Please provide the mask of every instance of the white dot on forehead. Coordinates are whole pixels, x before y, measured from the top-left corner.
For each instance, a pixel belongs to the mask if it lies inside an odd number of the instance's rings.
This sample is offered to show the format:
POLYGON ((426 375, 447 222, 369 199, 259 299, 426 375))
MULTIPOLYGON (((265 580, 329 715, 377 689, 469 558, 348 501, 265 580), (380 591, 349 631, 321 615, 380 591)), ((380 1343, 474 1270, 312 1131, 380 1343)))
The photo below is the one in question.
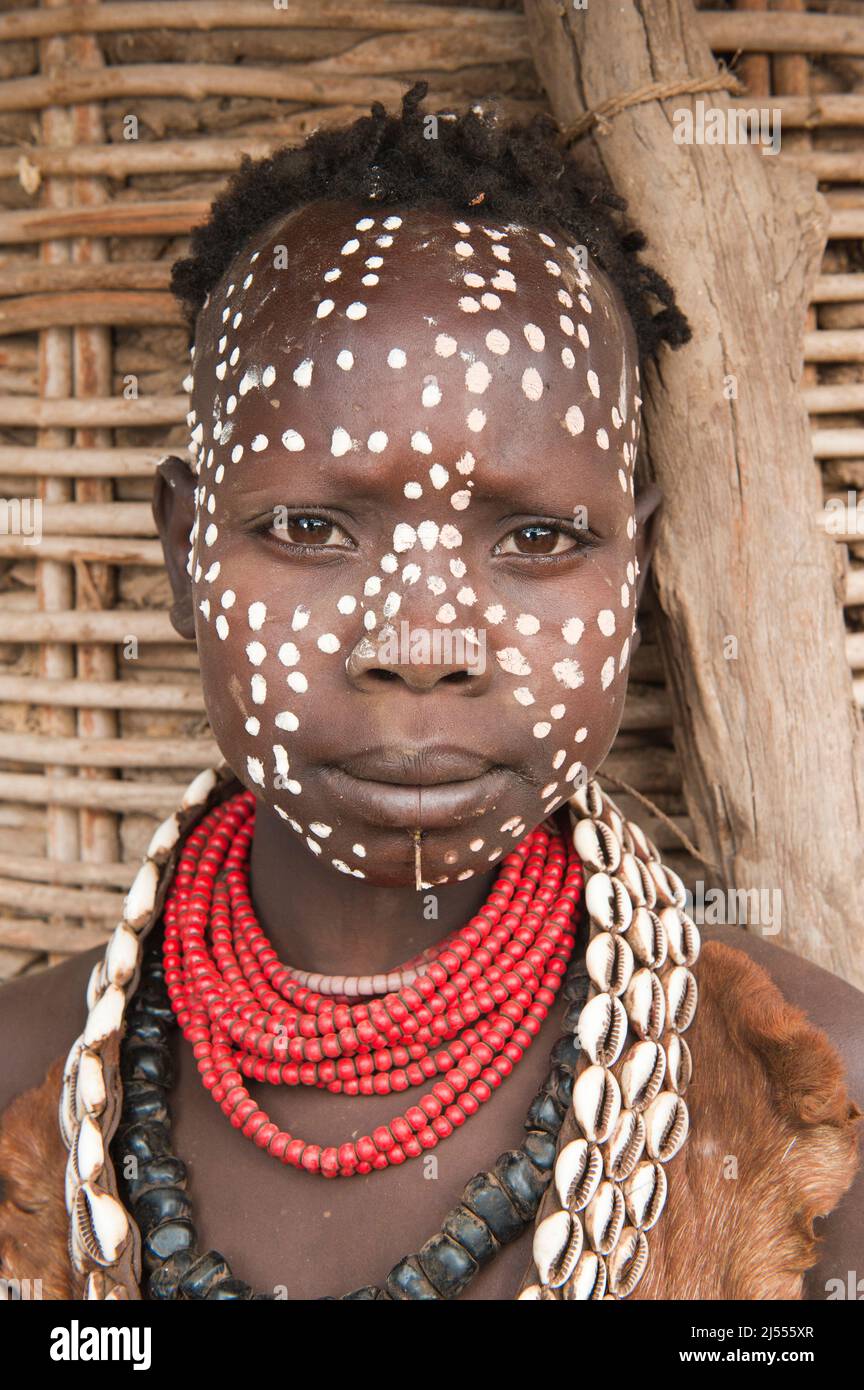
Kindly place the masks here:
POLYGON ((539 373, 535 368, 530 367, 523 372, 521 381, 522 391, 529 400, 536 401, 541 400, 543 393, 543 383, 539 373))
POLYGON ((442 393, 437 381, 434 377, 425 383, 421 395, 421 401, 424 407, 433 407, 441 402, 442 393))
POLYGON ((573 368, 575 364, 575 356, 572 350, 566 345, 561 352, 561 359, 564 366, 569 369, 573 368))
POLYGON ((268 365, 264 370, 262 374, 262 384, 265 388, 269 388, 274 382, 276 377, 276 373, 275 369, 272 365, 268 365))
POLYGON ((313 367, 313 361, 310 359, 304 359, 293 372, 293 379, 296 384, 302 388, 307 388, 311 382, 313 367))
POLYGON ((417 452, 428 454, 432 452, 432 444, 427 434, 422 431, 415 431, 411 437, 411 447, 417 452))
POLYGON ((374 225, 374 219, 370 217, 364 217, 355 224, 355 230, 362 231, 370 230, 374 225))
POLYGON ((449 472, 441 465, 435 462, 429 470, 429 476, 434 488, 440 490, 445 486, 449 479, 449 472))
POLYGON ((500 297, 490 292, 485 292, 481 297, 481 303, 484 308, 494 311, 500 308, 501 302, 500 297))
POLYGON ((274 718, 275 725, 280 729, 286 731, 295 732, 299 727, 299 720, 295 714, 291 711, 285 711, 278 712, 274 718))
POLYGON ((469 243, 462 241, 456 243, 454 249, 457 255, 461 257, 468 257, 474 254, 473 248, 469 243))
POLYGON ((435 341, 435 350, 436 354, 444 358, 449 357, 457 351, 457 341, 452 337, 445 334, 437 334, 435 341))
POLYGON ((469 225, 461 221, 452 223, 453 229, 463 235, 467 235, 470 231, 469 225))
POLYGON ((524 635, 534 635, 539 631, 540 625, 539 619, 535 615, 526 613, 520 613, 516 620, 516 627, 519 632, 524 635))
POLYGON ((481 394, 486 390, 492 379, 488 366, 483 361, 475 361, 467 368, 465 376, 465 385, 468 391, 475 394, 481 394))
POLYGON ((607 451, 609 447, 609 437, 607 431, 600 427, 596 432, 596 440, 599 447, 607 451))
POLYGON ((568 308, 572 308, 573 302, 572 298, 567 291, 563 289, 558 289, 557 296, 559 302, 568 308))
POLYGON ((545 336, 542 330, 534 323, 528 323, 524 325, 523 332, 527 342, 532 349, 536 351, 542 351, 545 345, 545 336))
POLYGON ((350 304, 346 310, 346 316, 350 319, 355 320, 359 320, 365 317, 367 313, 367 307, 363 302, 355 301, 350 304))
POLYGON ((359 247, 359 240, 355 238, 352 238, 343 245, 341 249, 341 254, 346 255, 353 254, 359 247))
POLYGON ((260 722, 258 718, 254 716, 250 716, 245 722, 246 731, 253 736, 257 736, 260 731, 260 722))
POLYGON ((305 440, 295 429, 287 429, 282 436, 282 443, 284 447, 290 451, 298 452, 303 450, 305 446, 305 440))
POLYGON ((263 434, 258 434, 252 439, 251 446, 252 450, 256 452, 260 452, 264 450, 268 447, 268 437, 263 434))
POLYGON ((402 226, 403 219, 397 215, 391 215, 386 218, 383 223, 384 228, 389 231, 395 230, 402 226))
POLYGON ((565 423, 568 430, 574 436, 580 434, 584 428, 584 416, 579 406, 574 405, 569 407, 565 415, 565 423))
POLYGON ((483 288, 485 285, 485 278, 475 272, 468 272, 463 277, 464 284, 470 288, 483 288))
POLYGON ((486 416, 484 412, 477 407, 467 414, 466 423, 471 431, 476 433, 482 431, 486 422, 486 416))
POLYGON ((318 304, 316 312, 316 317, 320 319, 329 316, 335 307, 333 299, 328 298, 323 300, 318 304))
POLYGON ((403 493, 406 498, 415 500, 421 498, 423 493, 422 485, 417 481, 409 481, 404 484, 403 493))
POLYGON ((400 348, 392 348, 388 354, 387 362, 390 367, 397 369, 402 368, 406 365, 407 359, 406 353, 400 348))
POLYGON ((575 331, 574 325, 572 319, 567 315, 561 315, 559 318, 559 323, 562 330, 567 336, 572 336, 575 331))
POLYGON ((524 706, 528 706, 534 703, 534 697, 532 693, 528 688, 524 687, 518 687, 513 690, 513 696, 518 702, 524 706))
POLYGON ((382 268, 384 261, 382 256, 371 256, 364 261, 366 267, 372 270, 382 268))
POLYGON ((481 306, 476 299, 470 296, 461 296, 458 302, 459 307, 463 312, 470 313, 474 313, 479 312, 481 306))
POLYGON ((584 674, 579 663, 573 658, 568 657, 554 663, 552 668, 553 674, 558 681, 569 689, 576 689, 584 683, 584 674))
POLYGON ((393 245, 393 237, 388 235, 384 235, 376 238, 376 245, 385 249, 393 245))
POLYGON ((372 432, 368 438, 367 445, 370 451, 374 453, 381 453, 387 445, 388 441, 388 435, 382 430, 372 432))
POLYGON ((492 285, 496 289, 512 292, 516 292, 516 281, 511 271, 504 269, 500 269, 492 281, 492 285))
POLYGON ((300 659, 299 651, 296 645, 292 642, 286 642, 280 645, 277 655, 279 660, 283 665, 290 666, 295 665, 300 659))
POLYGON ((485 342, 488 349, 492 352, 498 355, 504 355, 509 351, 510 341, 506 333, 498 329, 492 329, 486 336, 485 342))
POLYGON ((295 609, 292 619, 292 630, 297 631, 305 628, 308 623, 310 616, 310 609, 305 605, 299 604, 295 609))
POLYGON ((587 727, 584 726, 579 728, 574 736, 574 741, 577 743, 583 743, 587 737, 588 733, 587 727))
POLYGON ((337 364, 341 369, 346 371, 351 370, 354 364, 354 358, 352 353, 346 349, 342 349, 338 354, 336 360, 337 364))
POLYGON ((538 235, 541 242, 546 246, 554 248, 556 244, 553 238, 544 232, 540 232, 538 235))
POLYGON ((365 286, 376 286, 379 282, 379 277, 373 273, 367 273, 361 279, 361 283, 365 286))
POLYGON ((230 631, 228 622, 224 615, 221 614, 216 617, 215 624, 216 630, 218 635, 222 641, 226 639, 230 631))
POLYGON ((266 617, 266 606, 262 601, 257 601, 249 606, 248 613, 248 622, 251 629, 258 631, 262 626, 266 617))
POLYGON ((586 377, 587 383, 592 394, 595 398, 599 398, 600 393, 599 382, 596 373, 592 370, 588 370, 586 377))
POLYGON ((568 644, 572 645, 576 645, 580 639, 584 630, 584 623, 577 617, 572 617, 564 622, 561 629, 563 637, 568 644))
POLYGON ((556 277, 561 276, 561 267, 553 260, 549 259, 544 262, 545 267, 550 274, 556 277))

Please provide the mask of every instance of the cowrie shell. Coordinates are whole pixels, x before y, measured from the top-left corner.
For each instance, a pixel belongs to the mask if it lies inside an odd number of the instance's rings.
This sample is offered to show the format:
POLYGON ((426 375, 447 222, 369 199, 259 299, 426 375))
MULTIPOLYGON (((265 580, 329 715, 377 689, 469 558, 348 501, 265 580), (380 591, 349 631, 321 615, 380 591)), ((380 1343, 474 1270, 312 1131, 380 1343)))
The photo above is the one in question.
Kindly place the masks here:
POLYGON ((73 1263, 80 1274, 84 1272, 88 1259, 103 1266, 111 1264, 115 1261, 129 1234, 128 1220, 120 1203, 109 1194, 100 1191, 85 1181, 77 1190, 72 1212, 70 1242, 73 1263))
POLYGON ((597 1145, 579 1137, 565 1145, 556 1158, 554 1170, 555 1187, 562 1207, 574 1213, 582 1210, 592 1198, 603 1175, 603 1161, 601 1151, 597 1145))
POLYGON ((607 1273, 605 1261, 593 1251, 585 1249, 573 1273, 562 1289, 563 1297, 565 1301, 596 1301, 602 1299, 606 1291, 607 1283, 607 1273))
POLYGON ((655 1040, 659 1038, 665 1026, 666 1003, 664 990, 657 975, 647 967, 635 971, 624 997, 624 1002, 630 1023, 639 1037, 655 1040))
POLYGON ((621 1187, 610 1181, 604 1180, 584 1213, 585 1235, 592 1249, 599 1254, 608 1255, 616 1245, 625 1221, 625 1205, 621 1187))
POLYGON ((616 1247, 609 1256, 607 1261, 609 1289, 618 1298, 628 1297, 637 1286, 647 1267, 648 1259, 648 1242, 643 1232, 629 1225, 623 1229, 616 1247))
POLYGON ((615 872, 624 884, 634 904, 644 907, 653 907, 656 901, 656 888, 646 866, 632 852, 626 851, 622 854, 620 864, 615 872))
POLYGON ((154 862, 147 860, 138 870, 124 902, 123 919, 133 930, 140 930, 146 923, 153 910, 158 882, 158 869, 154 862))
POLYGON ((645 906, 636 906, 627 938, 636 958, 643 964, 653 969, 660 969, 667 959, 667 941, 665 929, 658 915, 645 906))
POLYGON ((77 1121, 86 1114, 94 1116, 103 1113, 107 1100, 104 1072, 101 1060, 95 1052, 85 1049, 80 1054, 75 1087, 75 1113, 77 1121))
POLYGON ((604 806, 604 794, 596 781, 591 780, 585 786, 577 788, 569 799, 570 805, 575 807, 583 817, 591 819, 599 819, 603 812, 604 806))
POLYGON ((620 1114, 613 1133, 606 1146, 606 1176, 618 1182, 628 1177, 642 1157, 645 1146, 646 1132, 645 1123, 641 1115, 634 1111, 625 1109, 620 1114))
POLYGON ((658 900, 661 904, 675 906, 682 908, 686 905, 686 890, 680 877, 671 869, 656 860, 651 860, 648 864, 648 870, 655 884, 658 900))
POLYGON ((217 782, 217 775, 214 767, 202 771, 189 784, 181 800, 180 809, 186 811, 204 803, 217 782))
POLYGON ((532 1254, 542 1284, 557 1288, 563 1285, 575 1268, 583 1248, 584 1236, 580 1219, 566 1211, 558 1211, 548 1216, 538 1224, 534 1232, 532 1254))
POLYGON ((669 1028, 677 1032, 683 1032, 689 1027, 695 1015, 698 997, 698 990, 694 974, 683 965, 677 965, 670 971, 664 982, 667 1005, 667 1021, 669 1028))
POLYGON ((623 846, 624 828, 624 820, 608 797, 604 794, 604 807, 603 818, 606 824, 613 834, 620 848, 623 846))
POLYGON ((93 966, 89 978, 85 998, 88 1011, 92 1009, 104 990, 107 983, 105 972, 105 964, 104 957, 93 966))
POLYGON ((600 1143, 604 1142, 612 1131, 619 1115, 621 1106, 620 1088, 614 1074, 600 1065, 591 1065, 581 1072, 574 1083, 572 1102, 575 1117, 584 1135, 588 1140, 600 1143))
POLYGON ((109 984, 100 998, 88 1014, 83 1036, 85 1046, 98 1049, 112 1033, 120 1027, 125 1006, 125 994, 119 986, 109 984))
POLYGON ((683 1099, 673 1091, 662 1091, 645 1112, 646 1136, 646 1146, 649 1156, 666 1163, 678 1152, 687 1136, 689 1125, 688 1109, 683 1099))
POLYGON ((689 1047, 685 1040, 676 1034, 672 1033, 663 1038, 667 1062, 667 1072, 670 1086, 677 1094, 683 1094, 689 1085, 692 1075, 692 1059, 689 1047))
POLYGON ((577 1035, 581 1046, 592 1062, 608 1068, 614 1064, 621 1052, 626 1038, 628 1025, 627 1014, 619 999, 607 993, 601 993, 591 998, 581 1011, 577 1031, 577 1035))
POLYGON ((625 1058, 620 1070, 622 1099, 623 1105, 629 1110, 643 1111, 656 1097, 662 1088, 666 1073, 667 1059, 662 1047, 657 1041, 644 1040, 634 1044, 625 1058))
POLYGON ((625 1202, 628 1218, 634 1226, 647 1231, 655 1225, 664 1208, 668 1189, 668 1181, 662 1163, 646 1161, 639 1164, 632 1174, 623 1183, 625 1202))
POLYGON ((80 1181, 91 1181, 98 1177, 104 1166, 104 1145, 100 1127, 89 1115, 85 1115, 82 1120, 73 1147, 75 1165, 80 1181))
POLYGON ((125 985, 133 976, 139 957, 139 940, 133 931, 122 921, 114 930, 107 949, 105 959, 105 972, 108 982, 115 985, 125 985))
POLYGON ((630 850, 645 862, 651 859, 660 860, 656 847, 637 824, 631 821, 625 821, 625 832, 629 835, 631 843, 630 850))
POLYGON ((609 930, 617 932, 626 932, 632 920, 633 906, 626 889, 620 880, 601 871, 591 875, 585 884, 584 895, 586 909, 593 922, 602 930, 609 930))
POLYGON ((586 952, 586 966, 590 978, 598 991, 618 996, 623 993, 630 981, 634 968, 634 957, 628 939, 618 934, 602 931, 591 937, 586 952))
POLYGON ((575 850, 584 865, 594 870, 612 874, 616 873, 621 860, 621 851, 620 846, 610 828, 602 822, 589 819, 581 819, 575 825, 572 838, 575 850))
POLYGON ((161 864, 167 858, 180 836, 180 826, 178 814, 175 812, 164 820, 155 830, 147 847, 146 858, 161 864))
POLYGON ((83 1035, 72 1044, 64 1066, 58 1115, 61 1134, 67 1149, 72 1145, 77 1125, 76 1102, 76 1089, 77 1075, 84 1044, 83 1035))
POLYGON ((692 966, 698 957, 701 943, 698 929, 690 916, 678 907, 666 907, 661 910, 659 916, 667 934, 669 956, 677 965, 692 966))

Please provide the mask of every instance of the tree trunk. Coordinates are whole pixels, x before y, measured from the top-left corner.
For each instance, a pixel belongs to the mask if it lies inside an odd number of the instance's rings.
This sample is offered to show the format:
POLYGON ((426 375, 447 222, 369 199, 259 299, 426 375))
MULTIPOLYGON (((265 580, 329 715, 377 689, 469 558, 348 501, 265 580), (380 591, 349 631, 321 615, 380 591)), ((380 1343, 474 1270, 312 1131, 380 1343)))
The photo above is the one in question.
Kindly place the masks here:
MULTIPOLYGON (((864 987, 860 932, 864 899, 862 730, 845 653, 840 549, 815 526, 823 502, 801 391, 802 331, 824 244, 828 217, 813 176, 752 144, 675 144, 672 112, 694 108, 698 96, 685 95, 626 108, 576 148, 601 165, 649 240, 646 258, 671 282, 693 329, 693 341, 675 354, 664 348, 642 385, 648 469, 666 494, 654 569, 660 629, 686 800, 702 852, 720 866, 726 888, 782 891, 781 944, 864 987)), ((553 0, 524 0, 535 64, 563 128, 600 102, 652 83, 706 77, 716 66, 689 0, 629 0, 572 11, 553 0)), ((701 93, 706 108, 728 109, 725 92, 701 93)))

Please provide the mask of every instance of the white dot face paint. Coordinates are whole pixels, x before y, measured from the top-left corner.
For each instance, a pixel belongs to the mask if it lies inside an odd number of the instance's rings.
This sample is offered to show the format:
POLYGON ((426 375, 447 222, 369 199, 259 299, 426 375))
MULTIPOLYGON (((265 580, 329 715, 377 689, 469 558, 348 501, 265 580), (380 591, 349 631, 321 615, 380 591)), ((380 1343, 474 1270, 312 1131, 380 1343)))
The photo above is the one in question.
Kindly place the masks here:
MULTIPOLYGON (((493 750, 493 731, 534 769, 531 795, 514 783, 513 801, 441 834, 450 862, 424 837, 423 875, 444 883, 485 871, 505 848, 571 794, 573 781, 606 753, 612 711, 620 707, 630 650, 636 582, 632 480, 638 440, 635 360, 605 342, 622 313, 599 276, 592 282, 565 244, 538 228, 484 224, 474 214, 437 225, 430 211, 381 217, 385 209, 354 207, 340 219, 327 209, 327 235, 308 237, 291 252, 303 270, 304 303, 274 294, 265 243, 253 278, 247 256, 238 258, 230 313, 217 291, 209 315, 221 326, 190 372, 194 455, 199 480, 190 558, 200 642, 213 691, 223 691, 228 713, 213 725, 250 786, 276 809, 299 852, 320 858, 322 872, 377 878, 388 835, 324 797, 309 754, 327 754, 329 737, 355 737, 349 661, 364 640, 374 658, 386 634, 407 618, 413 626, 456 629, 469 643, 485 637, 487 668, 483 693, 469 703, 454 682, 422 696, 434 724, 468 747, 493 750), (319 559, 281 558, 281 546, 242 542, 223 504, 245 468, 283 470, 293 510, 333 511, 354 542, 322 541, 319 559), (548 564, 531 555, 500 553, 495 516, 593 516, 595 475, 607 464, 615 498, 604 501, 603 545, 548 564), (489 494, 507 477, 528 487, 493 512, 489 494), (278 335, 265 337, 271 310, 281 303, 278 335), (358 508, 358 481, 368 501, 358 508)), ((368 684, 376 704, 395 689, 392 681, 368 684)))

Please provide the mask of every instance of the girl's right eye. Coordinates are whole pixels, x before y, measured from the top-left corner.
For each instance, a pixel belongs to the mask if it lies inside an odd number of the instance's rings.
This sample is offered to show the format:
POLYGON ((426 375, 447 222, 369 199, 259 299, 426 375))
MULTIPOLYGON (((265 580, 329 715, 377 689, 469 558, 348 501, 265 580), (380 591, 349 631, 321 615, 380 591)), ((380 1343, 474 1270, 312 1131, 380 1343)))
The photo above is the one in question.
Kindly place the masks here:
POLYGON ((290 516, 279 515, 268 529, 268 534, 287 545, 305 549, 316 548, 350 548, 353 544, 350 538, 344 530, 328 518, 309 514, 298 514, 290 516))

